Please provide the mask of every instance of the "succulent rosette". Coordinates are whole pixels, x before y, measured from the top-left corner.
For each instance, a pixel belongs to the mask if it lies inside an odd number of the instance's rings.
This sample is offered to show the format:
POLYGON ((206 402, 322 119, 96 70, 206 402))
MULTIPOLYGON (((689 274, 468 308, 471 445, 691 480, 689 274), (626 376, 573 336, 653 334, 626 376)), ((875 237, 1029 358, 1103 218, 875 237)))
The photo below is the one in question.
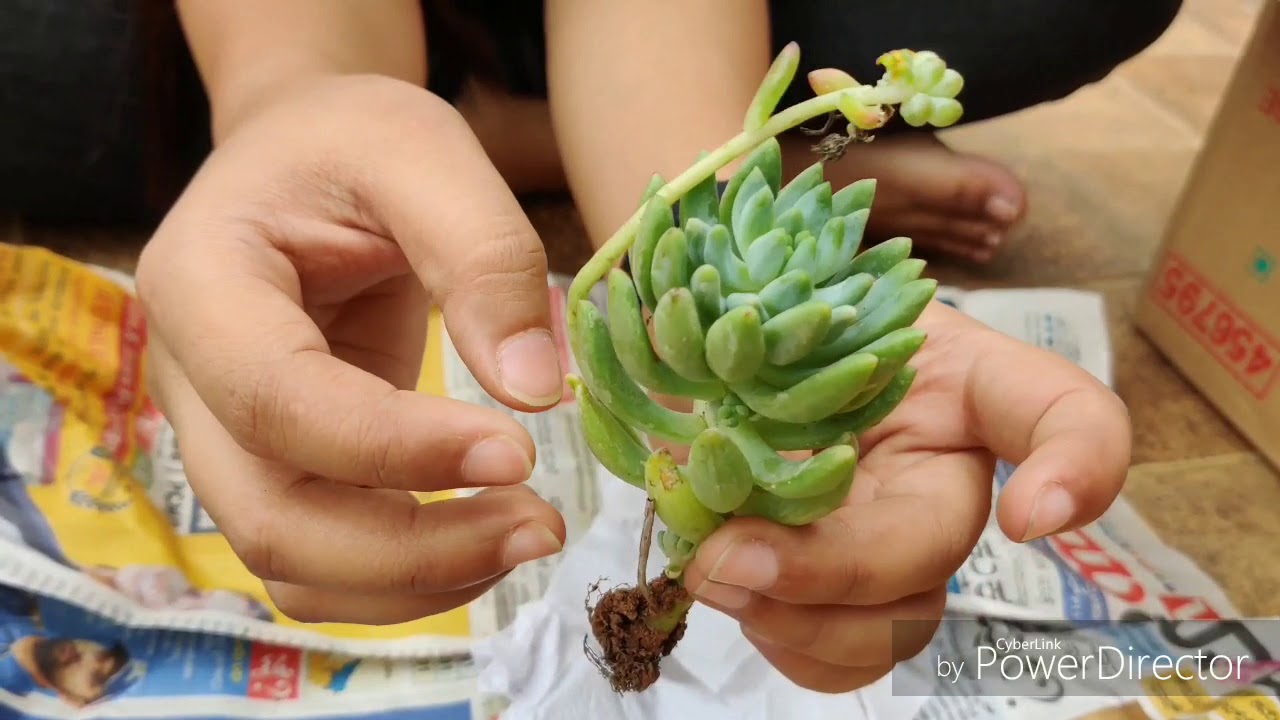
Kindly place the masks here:
MULTIPOLYGON (((841 506, 855 481, 860 435, 886 418, 905 397, 917 374, 909 362, 927 340, 915 323, 935 295, 937 281, 923 277, 924 261, 911 257, 912 241, 904 236, 864 248, 864 233, 875 196, 874 178, 836 189, 825 179, 823 160, 784 183, 779 133, 815 117, 834 114, 846 118, 848 137, 860 137, 886 123, 895 107, 909 125, 945 127, 959 120, 962 78, 934 53, 899 50, 880 57, 886 73, 874 86, 861 85, 843 71, 823 68, 808 75, 817 97, 773 114, 798 65, 798 48, 791 44, 776 58, 745 117, 743 133, 714 152, 703 153, 690 169, 668 183, 655 175, 634 215, 579 274, 570 293, 570 336, 581 376, 570 376, 588 446, 609 473, 646 491, 652 510, 664 525, 656 539, 667 560, 665 589, 677 582, 701 542, 731 517, 752 516, 791 526, 809 524, 841 506), (689 447, 687 460, 679 463, 667 449, 650 447, 652 438, 689 447), (653 399, 654 394, 691 400, 693 411, 675 410, 653 399), (604 310, 586 298, 587 290, 603 281, 608 291, 604 310), (727 183, 717 183, 715 171, 737 158, 745 158, 727 183), (813 451, 804 458, 783 451, 813 451), (625 254, 629 271, 617 266, 625 254)), ((672 633, 689 606, 688 598, 650 616, 649 629, 672 633)))

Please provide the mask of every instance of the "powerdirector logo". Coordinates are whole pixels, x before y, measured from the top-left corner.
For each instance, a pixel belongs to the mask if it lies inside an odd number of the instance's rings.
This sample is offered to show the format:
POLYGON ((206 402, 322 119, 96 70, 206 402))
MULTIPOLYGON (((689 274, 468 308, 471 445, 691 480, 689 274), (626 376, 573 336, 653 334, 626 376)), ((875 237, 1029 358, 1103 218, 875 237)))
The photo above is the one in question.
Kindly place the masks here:
MULTIPOLYGON (((1181 621, 1133 614, 1112 622, 1030 622, 971 616, 947 616, 933 634, 930 646, 910 660, 895 667, 891 678, 893 694, 900 696, 947 696, 1036 698, 1049 701, 1067 697, 1146 697, 1187 698, 1257 696, 1280 698, 1280 619, 1181 621)), ((917 642, 926 624, 899 621, 894 628, 895 643, 917 642)))

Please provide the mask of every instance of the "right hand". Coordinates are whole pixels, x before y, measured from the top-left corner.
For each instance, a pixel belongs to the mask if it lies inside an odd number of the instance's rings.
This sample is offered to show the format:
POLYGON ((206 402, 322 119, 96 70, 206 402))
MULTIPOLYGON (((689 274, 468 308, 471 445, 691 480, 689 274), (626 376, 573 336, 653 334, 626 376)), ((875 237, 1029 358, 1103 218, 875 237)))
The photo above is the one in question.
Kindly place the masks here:
POLYGON ((531 412, 552 406, 560 399, 562 373, 551 336, 546 260, 539 237, 460 115, 444 102, 415 85, 377 77, 331 77, 297 86, 238 126, 210 157, 150 240, 137 268, 137 290, 148 316, 150 388, 174 428, 192 490, 235 552, 284 614, 297 620, 384 624, 408 621, 452 609, 480 596, 518 564, 560 551, 566 534, 562 516, 522 483, 530 476, 536 449, 527 431, 504 411, 414 392, 421 366, 430 303, 438 305, 457 351, 483 388, 506 407, 531 412), (422 504, 409 492, 489 487, 474 497, 422 504))

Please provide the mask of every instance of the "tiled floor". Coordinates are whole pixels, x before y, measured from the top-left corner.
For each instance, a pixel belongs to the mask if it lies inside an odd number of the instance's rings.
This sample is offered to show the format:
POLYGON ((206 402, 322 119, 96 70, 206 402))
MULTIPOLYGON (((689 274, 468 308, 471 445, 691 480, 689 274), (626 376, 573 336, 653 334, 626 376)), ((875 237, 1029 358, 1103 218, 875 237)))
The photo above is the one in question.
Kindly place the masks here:
MULTIPOLYGON (((1130 406, 1136 431, 1135 464, 1126 492, 1167 540, 1188 553, 1224 584, 1245 613, 1280 614, 1280 563, 1271 560, 1280 532, 1272 517, 1280 504, 1280 476, 1254 454, 1234 430, 1133 330, 1131 315, 1138 286, 1158 244, 1163 227, 1259 6, 1268 0, 1188 0, 1179 20, 1156 44, 1105 80, 1063 101, 979 125, 949 131, 945 136, 955 147, 1001 159, 1022 174, 1031 191, 1031 215, 998 262, 979 273, 935 263, 931 266, 943 280, 968 285, 1070 285, 1100 290, 1108 299, 1117 363, 1117 389, 1130 406)), ((572 272, 585 243, 572 211, 561 202, 531 203, 530 212, 552 249, 553 267, 572 272)), ((28 231, 25 238, 87 260, 130 269, 136 241, 114 248, 99 238, 28 231)))

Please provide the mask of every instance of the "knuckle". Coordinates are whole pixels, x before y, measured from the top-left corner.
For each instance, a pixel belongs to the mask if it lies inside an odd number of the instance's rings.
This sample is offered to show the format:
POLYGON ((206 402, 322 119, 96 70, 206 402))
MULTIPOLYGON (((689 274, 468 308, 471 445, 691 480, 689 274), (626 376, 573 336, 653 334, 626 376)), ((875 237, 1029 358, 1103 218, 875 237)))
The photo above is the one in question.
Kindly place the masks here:
POLYGON ((231 548, 250 573, 261 580, 277 582, 285 580, 286 576, 283 567, 283 561, 275 541, 275 525, 270 518, 252 513, 242 513, 243 517, 235 522, 223 532, 231 548))
POLYGON ((925 568, 921 580, 931 584, 938 578, 949 575, 961 566, 969 555, 969 550, 966 546, 964 534, 959 532, 947 522, 938 511, 929 512, 929 520, 925 547, 937 548, 938 552, 928 555, 934 566, 925 568))
POLYGON ((365 416, 354 436, 360 439, 357 447, 363 448, 367 458, 363 464, 371 477, 367 478, 378 488, 399 489, 405 485, 403 471, 409 451, 404 442, 406 437, 383 419, 395 416, 391 407, 402 394, 392 387, 386 395, 375 403, 373 412, 365 416))
MULTIPOLYGON (((846 600, 857 596, 866 588, 875 586, 875 572, 865 553, 855 550, 851 552, 841 552, 836 554, 837 559, 835 571, 829 579, 832 596, 838 600, 846 600)), ((827 547, 833 548, 860 548, 862 532, 856 524, 849 522, 844 513, 836 512, 830 516, 833 521, 829 526, 835 536, 827 547)))
MULTIPOLYGON (((425 595, 438 593, 449 589, 445 581, 447 574, 445 564, 457 554, 447 553, 429 553, 413 552, 418 543, 410 542, 404 551, 404 555, 398 564, 404 571, 397 573, 400 580, 392 583, 396 590, 411 594, 425 595)), ((421 527, 427 518, 418 506, 410 505, 404 508, 408 518, 401 523, 407 530, 400 537, 413 538, 429 537, 433 529, 421 527)))
POLYGON ((290 440, 290 429, 297 426, 296 419, 308 417, 308 408, 301 398, 288 399, 284 386, 290 375, 297 372, 289 367, 297 355, 290 353, 273 359, 251 364, 227 364, 226 374, 218 386, 225 389, 225 409, 222 414, 224 427, 238 445, 250 453, 264 458, 275 459, 287 454, 290 440))
POLYGON ((808 622, 799 622, 791 623, 790 631, 793 636, 789 644, 796 651, 808 656, 821 657, 830 654, 830 646, 833 641, 842 642, 833 633, 830 618, 819 615, 808 622))
MULTIPOLYGON (((916 619, 906 625, 910 632, 893 633, 890 648, 892 653, 891 662, 902 662, 915 657, 925 650, 931 642, 941 622, 941 607, 939 607, 938 614, 916 619)), ((936 594, 941 600, 940 605, 945 603, 945 593, 936 594)))
POLYGON ((317 603, 304 592, 296 588, 279 585, 275 583, 265 583, 266 592, 280 614, 298 623, 309 624, 327 622, 331 620, 323 610, 322 603, 317 603))
POLYGON ((253 454, 262 455, 267 446, 262 437, 263 422, 265 418, 275 414, 273 406, 278 398, 277 377, 260 367, 235 366, 227 369, 227 376, 221 384, 227 391, 225 398, 224 427, 236 443, 253 454))
POLYGON ((529 281, 541 281, 547 271, 548 263, 544 248, 532 226, 525 218, 513 215, 503 215, 487 220, 480 234, 483 239, 475 244, 468 254, 468 261, 464 267, 472 269, 466 282, 482 284, 486 290, 508 288, 514 283, 520 286, 529 281))

